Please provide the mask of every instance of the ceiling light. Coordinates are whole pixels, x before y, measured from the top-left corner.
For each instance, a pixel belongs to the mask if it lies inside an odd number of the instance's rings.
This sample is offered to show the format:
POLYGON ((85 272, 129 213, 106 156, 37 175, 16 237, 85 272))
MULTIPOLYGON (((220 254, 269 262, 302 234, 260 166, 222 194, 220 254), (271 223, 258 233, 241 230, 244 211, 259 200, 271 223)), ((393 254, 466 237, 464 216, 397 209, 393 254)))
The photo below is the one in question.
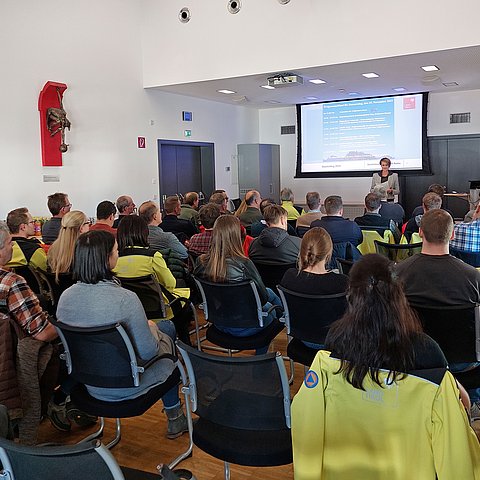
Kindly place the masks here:
POLYGON ((226 94, 234 94, 237 92, 225 89, 221 89, 216 91, 219 93, 226 94))
POLYGON ((393 91, 398 92, 403 92, 407 90, 406 88, 402 87, 397 87, 393 88, 393 91))
POLYGON ((421 67, 424 71, 429 72, 433 71, 437 71, 440 69, 435 65, 426 65, 428 66, 423 66, 421 67))
POLYGON ((379 76, 379 75, 373 72, 369 72, 371 73, 363 73, 362 76, 364 76, 366 78, 378 78, 379 76))
POLYGON ((272 100, 268 100, 263 103, 275 104, 279 104, 281 103, 280 101, 272 100))
POLYGON ((356 92, 349 92, 349 94, 347 95, 354 96, 360 96, 360 93, 356 92))
POLYGON ((327 83, 327 82, 321 79, 313 79, 308 81, 311 83, 316 84, 323 84, 327 83))
POLYGON ((458 83, 456 82, 446 82, 442 84, 446 87, 458 86, 458 83))
POLYGON ((309 100, 317 100, 318 98, 319 97, 312 96, 303 97, 306 99, 309 100))
POLYGON ((263 88, 268 89, 272 90, 270 89, 275 89, 275 87, 267 84, 268 85, 262 85, 259 87, 263 88))

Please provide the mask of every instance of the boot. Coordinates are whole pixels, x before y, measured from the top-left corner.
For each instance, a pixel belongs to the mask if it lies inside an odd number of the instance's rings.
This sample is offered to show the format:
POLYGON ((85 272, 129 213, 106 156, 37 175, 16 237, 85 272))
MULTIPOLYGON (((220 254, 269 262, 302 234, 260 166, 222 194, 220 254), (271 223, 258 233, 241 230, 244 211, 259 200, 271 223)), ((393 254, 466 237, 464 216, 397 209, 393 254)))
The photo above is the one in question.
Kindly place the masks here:
POLYGON ((186 418, 180 405, 170 409, 165 409, 165 413, 168 419, 167 432, 166 437, 169 439, 174 439, 180 436, 184 433, 188 431, 188 423, 186 418))

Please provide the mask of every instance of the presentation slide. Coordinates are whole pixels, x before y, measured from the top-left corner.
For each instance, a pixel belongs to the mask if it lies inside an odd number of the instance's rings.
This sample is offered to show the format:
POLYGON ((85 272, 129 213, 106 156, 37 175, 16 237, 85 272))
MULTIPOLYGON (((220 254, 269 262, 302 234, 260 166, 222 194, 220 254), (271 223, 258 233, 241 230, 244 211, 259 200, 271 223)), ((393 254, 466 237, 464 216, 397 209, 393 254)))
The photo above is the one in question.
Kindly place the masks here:
POLYGON ((300 173, 370 172, 380 170, 379 164, 380 158, 387 157, 391 160, 391 169, 395 171, 402 170, 422 170, 422 144, 424 133, 423 94, 408 95, 361 99, 316 104, 300 105, 300 118, 299 141, 301 145, 300 173))

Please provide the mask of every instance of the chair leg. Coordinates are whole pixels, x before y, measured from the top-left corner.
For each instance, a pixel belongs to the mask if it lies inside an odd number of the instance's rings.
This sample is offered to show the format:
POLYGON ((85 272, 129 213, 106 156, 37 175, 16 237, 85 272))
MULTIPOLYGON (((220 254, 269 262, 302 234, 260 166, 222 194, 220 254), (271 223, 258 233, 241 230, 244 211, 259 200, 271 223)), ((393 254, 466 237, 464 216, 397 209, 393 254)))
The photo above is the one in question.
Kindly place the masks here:
POLYGON ((116 434, 114 439, 105 446, 109 449, 110 449, 114 447, 114 446, 118 444, 121 438, 121 423, 120 418, 116 418, 116 434))
POLYGON ((225 480, 230 480, 230 466, 228 462, 224 462, 224 476, 225 480))
POLYGON ((100 417, 100 425, 98 429, 94 432, 90 434, 86 437, 79 441, 77 444, 89 442, 92 440, 96 439, 103 435, 105 423, 105 421, 104 417, 100 417))

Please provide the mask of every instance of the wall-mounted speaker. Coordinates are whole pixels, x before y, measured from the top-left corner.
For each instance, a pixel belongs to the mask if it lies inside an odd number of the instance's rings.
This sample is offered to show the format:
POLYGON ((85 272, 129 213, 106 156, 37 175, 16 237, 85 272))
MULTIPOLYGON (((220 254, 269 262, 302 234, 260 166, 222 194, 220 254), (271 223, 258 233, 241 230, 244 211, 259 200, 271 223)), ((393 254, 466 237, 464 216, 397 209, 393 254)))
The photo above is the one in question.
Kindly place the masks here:
POLYGON ((232 14, 236 14, 240 11, 241 7, 241 1, 239 0, 228 0, 227 7, 228 11, 232 14))
POLYGON ((190 20, 191 16, 189 8, 185 7, 181 9, 179 13, 179 18, 180 22, 184 23, 188 23, 190 20))

